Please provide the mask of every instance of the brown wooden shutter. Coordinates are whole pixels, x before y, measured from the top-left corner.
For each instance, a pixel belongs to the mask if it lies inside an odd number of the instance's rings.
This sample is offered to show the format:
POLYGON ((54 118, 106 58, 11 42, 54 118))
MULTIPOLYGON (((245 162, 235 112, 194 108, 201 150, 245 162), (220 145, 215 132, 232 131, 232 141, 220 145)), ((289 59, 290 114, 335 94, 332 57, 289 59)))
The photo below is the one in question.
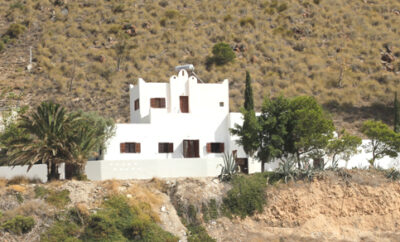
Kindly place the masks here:
POLYGON ((150 100, 150 105, 153 109, 154 108, 156 104, 155 105, 155 100, 156 99, 152 98, 150 100))
POLYGON ((220 152, 223 153, 224 153, 224 143, 220 143, 220 152))
POLYGON ((158 143, 158 151, 159 153, 163 153, 163 143, 158 143))
POLYGON ((206 147, 206 151, 209 153, 211 153, 211 149, 212 151, 211 147, 211 143, 207 143, 206 147))
POLYGON ((194 140, 194 157, 199 157, 199 140, 194 140))
POLYGON ((125 143, 120 143, 120 153, 125 153, 125 143))
POLYGON ((161 98, 160 101, 160 106, 161 108, 165 108, 166 106, 166 102, 165 98, 161 98))
POLYGON ((168 146, 168 152, 173 153, 173 143, 169 143, 168 146))
POLYGON ((135 153, 140 153, 141 151, 141 144, 139 143, 135 143, 135 153))

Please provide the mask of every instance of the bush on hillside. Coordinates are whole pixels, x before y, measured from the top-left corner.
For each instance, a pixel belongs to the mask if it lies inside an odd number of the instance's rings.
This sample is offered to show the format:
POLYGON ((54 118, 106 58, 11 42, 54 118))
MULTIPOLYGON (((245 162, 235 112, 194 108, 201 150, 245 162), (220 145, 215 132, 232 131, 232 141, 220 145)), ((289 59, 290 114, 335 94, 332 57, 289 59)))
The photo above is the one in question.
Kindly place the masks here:
POLYGON ((266 191, 265 191, 269 173, 262 173, 249 176, 235 176, 232 180, 232 189, 228 191, 227 196, 223 200, 223 207, 225 215, 231 216, 231 214, 240 216, 242 218, 253 215, 254 213, 263 211, 263 206, 267 203, 266 191))
POLYGON ((5 49, 5 45, 4 45, 3 41, 0 40, 0 52, 4 50, 5 49))
POLYGON ((81 241, 81 240, 77 238, 79 236, 80 232, 80 227, 76 224, 72 222, 68 221, 56 221, 50 228, 50 229, 45 232, 46 233, 41 234, 41 240, 39 241, 46 242, 54 242, 63 241, 76 242, 81 241))
POLYGON ((19 235, 31 231, 35 224, 35 222, 33 218, 31 217, 27 217, 20 215, 18 215, 13 218, 5 222, 1 227, 5 230, 12 233, 19 235))
POLYGON ((64 207, 71 201, 69 197, 69 191, 64 189, 60 191, 52 190, 46 188, 41 186, 37 186, 34 190, 36 199, 37 198, 44 198, 45 201, 50 204, 58 208, 60 208, 64 207))
POLYGON ((215 64, 219 65, 223 65, 233 61, 235 58, 236 57, 234 52, 230 46, 228 44, 221 42, 222 43, 215 44, 212 49, 213 56, 212 59, 215 64))
POLYGON ((25 26, 17 23, 13 23, 15 24, 11 24, 5 34, 6 35, 8 36, 12 39, 17 39, 19 36, 25 32, 26 28, 25 26))
POLYGON ((117 195, 108 198, 104 202, 100 210, 95 214, 84 214, 76 208, 58 216, 59 220, 54 223, 50 229, 41 235, 41 241, 122 241, 145 241, 166 242, 178 241, 178 238, 163 230, 157 225, 152 217, 144 207, 146 205, 131 206, 127 198, 121 195, 117 195))

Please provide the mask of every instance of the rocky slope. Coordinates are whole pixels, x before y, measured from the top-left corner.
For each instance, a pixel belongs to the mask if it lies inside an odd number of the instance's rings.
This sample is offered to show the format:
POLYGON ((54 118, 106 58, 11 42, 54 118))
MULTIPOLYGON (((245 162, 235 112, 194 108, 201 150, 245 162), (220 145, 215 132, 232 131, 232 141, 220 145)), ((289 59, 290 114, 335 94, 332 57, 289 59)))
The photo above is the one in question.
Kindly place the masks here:
MULTIPOLYGON (((400 184, 388 180, 377 172, 355 171, 347 171, 345 176, 328 172, 321 175, 312 182, 301 182, 271 185, 267 189, 268 203, 263 212, 242 220, 237 218, 231 220, 225 217, 221 217, 203 224, 210 236, 219 241, 369 241, 399 241, 400 197, 400 184)), ((182 209, 191 205, 197 208, 214 198, 219 205, 222 198, 230 186, 215 179, 208 178, 198 179, 177 179, 142 181, 133 180, 121 181, 89 182, 71 181, 51 183, 39 186, 60 190, 65 189, 70 191, 70 202, 67 207, 81 206, 90 211, 96 210, 106 194, 115 193, 124 194, 133 201, 144 201, 151 205, 152 209, 158 214, 161 227, 179 237, 183 241, 187 240, 187 231, 178 215, 182 209)), ((44 232, 54 222, 54 214, 60 211, 40 199, 34 198, 33 191, 34 187, 40 185, 12 185, 4 186, 0 188, 0 208, 6 216, 18 214, 30 215, 35 218, 36 225, 31 232, 23 236, 17 236, 1 231, 0 241, 38 241, 40 233, 44 232), (18 191, 24 199, 21 204, 15 195, 18 191)))
POLYGON ((356 128, 363 119, 378 117, 390 123, 389 113, 394 91, 399 90, 398 74, 400 70, 400 46, 398 42, 400 21, 400 5, 398 1, 385 0, 377 1, 368 0, 358 1, 335 0, 235 1, 188 0, 177 2, 158 0, 143 1, 71 0, 9 0, 0 2, 0 37, 6 46, 0 53, 0 89, 11 87, 14 92, 23 95, 23 103, 33 105, 45 99, 54 99, 70 107, 102 112, 120 122, 128 120, 128 83, 135 83, 138 77, 142 77, 147 81, 165 81, 174 74, 173 67, 178 64, 191 63, 195 65, 197 74, 206 82, 216 82, 227 78, 231 80, 230 86, 231 110, 237 110, 242 104, 245 70, 249 70, 254 80, 256 106, 260 106, 264 96, 293 95, 313 95, 333 112, 336 124, 349 128, 356 128), (233 63, 223 66, 207 66, 207 56, 211 55, 212 45, 222 41, 228 43, 236 53, 237 58, 233 63), (13 23, 24 25, 26 30, 15 39, 4 37, 13 23), (29 72, 25 69, 29 63, 29 46, 33 48, 33 69, 29 72), (122 32, 127 38, 121 38, 122 32))

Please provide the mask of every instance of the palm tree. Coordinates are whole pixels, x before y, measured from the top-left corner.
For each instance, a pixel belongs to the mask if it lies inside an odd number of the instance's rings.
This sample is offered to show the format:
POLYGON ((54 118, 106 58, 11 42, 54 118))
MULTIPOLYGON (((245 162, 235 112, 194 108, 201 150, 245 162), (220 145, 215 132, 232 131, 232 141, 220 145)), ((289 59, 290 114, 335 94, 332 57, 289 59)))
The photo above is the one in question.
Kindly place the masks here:
POLYGON ((7 145, 7 156, 8 164, 13 166, 20 165, 28 165, 28 170, 35 164, 40 163, 47 164, 48 170, 48 180, 59 179, 58 166, 62 163, 72 159, 72 155, 67 144, 68 134, 73 128, 73 124, 80 118, 76 115, 68 115, 65 109, 58 104, 50 102, 43 102, 34 112, 22 116, 17 122, 17 127, 21 129, 26 135, 22 137, 18 137, 11 139, 7 145))

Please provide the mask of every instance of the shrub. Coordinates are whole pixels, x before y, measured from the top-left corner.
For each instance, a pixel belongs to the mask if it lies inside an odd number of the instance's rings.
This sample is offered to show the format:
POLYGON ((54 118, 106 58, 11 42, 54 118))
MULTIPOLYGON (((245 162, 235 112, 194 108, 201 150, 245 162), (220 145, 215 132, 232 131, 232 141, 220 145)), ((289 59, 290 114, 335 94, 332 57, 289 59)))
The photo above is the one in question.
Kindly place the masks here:
POLYGON ((277 7, 277 11, 280 12, 281 12, 285 11, 288 7, 286 3, 283 3, 277 7))
POLYGON ((45 201, 50 204, 58 208, 62 208, 66 206, 71 200, 70 201, 69 194, 70 192, 67 190, 63 190, 59 191, 50 191, 49 195, 45 198, 45 201))
POLYGON ((13 218, 5 222, 2 226, 3 229, 7 231, 15 234, 20 235, 27 232, 31 231, 35 224, 35 222, 33 218, 31 217, 27 217, 20 215, 18 215, 13 218))
POLYGON ((40 241, 45 242, 53 242, 64 241, 73 242, 82 241, 76 238, 80 235, 80 227, 76 224, 72 222, 66 221, 57 221, 44 233, 41 234, 40 241))
POLYGON ((221 42, 222 43, 215 44, 212 49, 213 56, 212 59, 215 64, 219 65, 223 65, 233 61, 235 57, 236 57, 234 52, 230 46, 228 44, 221 42))
POLYGON ((120 13, 124 12, 124 5, 120 4, 116 5, 112 7, 112 12, 115 13, 120 13))
POLYGON ((12 23, 6 32, 5 35, 6 35, 13 39, 17 39, 26 29, 26 27, 20 24, 14 23, 13 25, 12 23))
POLYGON ((191 225, 187 226, 188 230, 189 230, 188 241, 189 242, 212 242, 216 241, 216 240, 210 237, 205 229, 200 225, 191 225))
POLYGON ((177 241, 178 239, 171 234, 161 229, 148 214, 142 214, 147 209, 143 207, 129 206, 127 198, 119 195, 110 197, 103 205, 104 209, 99 211, 97 214, 91 215, 82 237, 83 240, 96 241, 100 240, 115 241, 137 240, 142 241, 177 241))
POLYGON ((49 192, 49 190, 42 186, 36 186, 34 189, 35 194, 35 198, 41 198, 48 194, 49 192))
POLYGON ((65 206, 71 201, 69 197, 69 193, 71 193, 67 190, 64 190, 58 191, 46 189, 46 188, 41 186, 37 186, 34 190, 36 199, 37 198, 44 198, 45 201, 50 204, 58 208, 61 208, 65 206))
POLYGON ((242 218, 253 215, 256 212, 263 212, 263 207, 266 203, 266 195, 265 191, 267 178, 262 174, 255 174, 257 175, 245 176, 235 176, 232 180, 232 189, 228 191, 227 196, 223 200, 223 204, 226 215, 230 216, 230 214, 238 215, 242 218))
POLYGON ((387 170, 385 176, 387 176, 385 177, 394 181, 396 181, 400 180, 400 171, 396 169, 392 168, 393 169, 389 169, 388 172, 387 170))
POLYGON ((245 18, 240 19, 239 24, 240 22, 240 26, 245 27, 243 26, 250 25, 254 27, 255 27, 255 22, 253 18, 249 17, 245 18))
POLYGON ((95 214, 90 217, 88 224, 84 231, 83 238, 86 241, 125 241, 124 237, 121 231, 117 229, 115 224, 109 216, 103 213, 99 214, 95 214))
POLYGON ((0 52, 4 50, 5 48, 5 46, 2 40, 0 40, 0 52))

